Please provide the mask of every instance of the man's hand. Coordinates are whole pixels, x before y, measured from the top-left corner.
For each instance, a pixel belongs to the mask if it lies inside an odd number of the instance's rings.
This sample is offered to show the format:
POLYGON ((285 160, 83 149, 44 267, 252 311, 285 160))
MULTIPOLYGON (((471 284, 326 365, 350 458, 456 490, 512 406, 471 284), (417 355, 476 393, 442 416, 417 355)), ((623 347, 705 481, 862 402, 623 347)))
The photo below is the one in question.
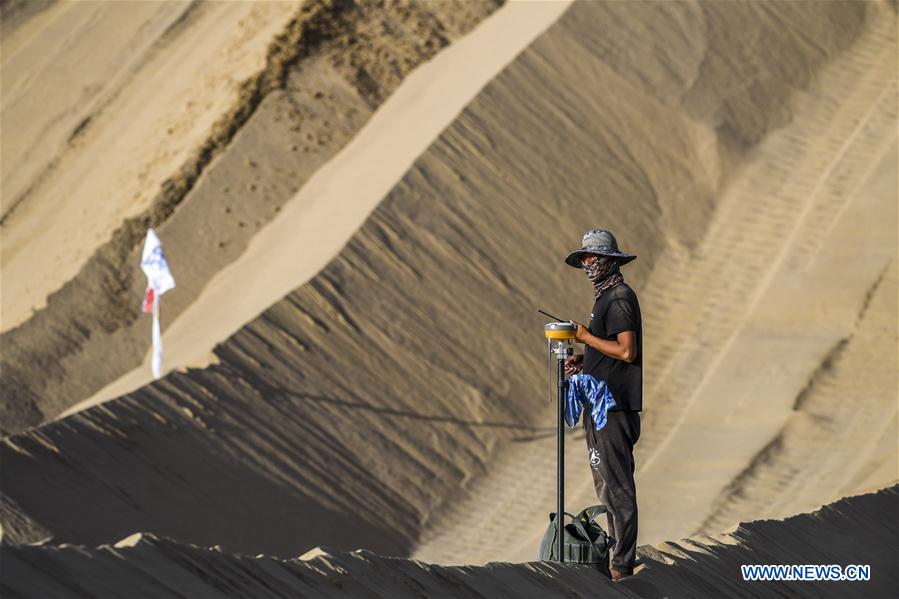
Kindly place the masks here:
POLYGON ((585 325, 577 321, 572 320, 571 322, 577 326, 577 330, 575 338, 579 342, 583 343, 587 343, 588 338, 592 337, 590 332, 585 325))
POLYGON ((572 375, 581 372, 583 365, 583 354, 579 354, 568 357, 566 361, 564 367, 564 371, 565 375, 572 375))
POLYGON ((636 336, 634 331, 625 331, 617 334, 615 340, 608 340, 592 335, 588 329, 582 324, 572 320, 571 322, 577 325, 576 340, 590 347, 611 357, 630 363, 636 358, 636 336))

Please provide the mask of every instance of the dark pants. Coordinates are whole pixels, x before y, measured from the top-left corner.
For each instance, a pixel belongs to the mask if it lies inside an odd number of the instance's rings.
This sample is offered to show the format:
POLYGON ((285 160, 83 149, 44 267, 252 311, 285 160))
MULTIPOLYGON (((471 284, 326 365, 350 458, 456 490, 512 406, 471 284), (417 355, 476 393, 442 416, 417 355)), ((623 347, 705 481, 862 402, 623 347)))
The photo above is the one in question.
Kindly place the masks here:
POLYGON ((632 572, 635 559, 638 519, 634 470, 633 448, 640 436, 640 412, 620 411, 608 412, 606 425, 597 432, 588 409, 584 415, 589 462, 598 498, 608 509, 609 535, 617 541, 612 550, 610 567, 627 574, 632 572))

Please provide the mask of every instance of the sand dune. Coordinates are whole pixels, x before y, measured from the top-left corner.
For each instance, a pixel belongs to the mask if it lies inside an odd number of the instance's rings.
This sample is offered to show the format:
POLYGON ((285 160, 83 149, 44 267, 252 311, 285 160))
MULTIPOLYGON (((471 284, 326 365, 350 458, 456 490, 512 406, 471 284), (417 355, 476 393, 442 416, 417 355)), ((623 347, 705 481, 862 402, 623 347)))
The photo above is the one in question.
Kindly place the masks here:
MULTIPOLYGON (((151 163, 161 179, 136 173, 134 182, 128 178, 139 161, 114 144, 95 143, 127 164, 100 160, 93 145, 68 150, 64 155, 96 166, 97 185, 115 186, 115 194, 68 185, 75 194, 54 192, 30 200, 3 222, 3 297, 4 315, 2 396, 0 426, 6 434, 54 417, 142 363, 149 326, 134 310, 146 282, 138 267, 141 244, 147 225, 158 228, 178 281, 178 292, 166 297, 164 323, 189 306, 214 274, 244 251, 250 239, 323 164, 346 144, 409 71, 470 28, 497 6, 493 1, 431 4, 393 4, 383 12, 376 5, 326 1, 297 6, 285 2, 204 4, 197 17, 177 26, 176 32, 155 42, 172 48, 153 54, 154 60, 178 62, 180 53, 191 52, 191 59, 165 89, 191 103, 213 93, 215 102, 200 119, 178 106, 163 105, 193 128, 175 133, 178 144, 150 145, 139 124, 166 138, 167 120, 153 111, 140 121, 121 99, 143 100, 147 87, 155 89, 168 69, 139 65, 126 73, 129 85, 92 122, 90 129, 115 137, 128 130, 127 142, 136 144, 140 153, 161 152, 167 159, 151 163), (243 74, 229 53, 244 51, 226 45, 227 36, 241 34, 253 22, 266 45, 243 74), (108 218, 86 213, 92 224, 87 229, 64 213, 57 223, 66 230, 57 232, 44 217, 26 219, 27 207, 56 214, 55 204, 65 198, 65 210, 115 210, 108 218), (222 77, 206 64, 199 84, 192 68, 205 51, 220 53, 222 77), (20 323, 35 303, 22 297, 25 292, 45 298, 48 305, 20 323), (134 205, 119 178, 141 188, 145 200, 134 205), (282 21, 255 13, 268 10, 287 11, 282 21), (84 233, 93 226, 105 232, 98 240, 84 233), (205 29, 216 22, 220 31, 210 38, 205 29), (211 45, 196 48, 198 38, 211 45), (253 13, 238 21, 240 11, 253 13), (105 201, 111 195, 125 203, 105 201), (215 91, 224 86, 234 93, 215 91)), ((53 177, 76 178, 86 186, 94 180, 82 165, 63 161, 53 169, 53 177)), ((40 52, 47 43, 38 37, 33 52, 40 52)))
MULTIPOLYGON (((481 89, 453 95, 456 105, 408 156, 409 165, 382 174, 390 189, 342 207, 355 224, 336 233, 314 210, 328 190, 312 183, 356 177, 356 171, 327 173, 391 108, 393 99, 406 98, 409 116, 431 101, 409 72, 481 22, 495 4, 390 6, 382 21, 351 3, 308 2, 285 29, 295 35, 287 60, 274 41, 251 100, 231 108, 228 134, 201 147, 215 148, 172 195, 121 227, 33 317, 3 334, 2 520, 5 543, 72 543, 92 547, 143 530, 174 539, 138 542, 156 560, 182 550, 217 571, 243 559, 189 547, 185 543, 291 558, 319 544, 453 564, 531 560, 553 501, 553 407, 546 400, 540 308, 581 318, 589 303, 589 285, 560 261, 588 226, 607 225, 639 259, 624 271, 643 304, 646 348, 643 435, 637 450, 642 543, 720 530, 758 516, 779 517, 896 480, 896 11, 894 3, 576 3, 481 89), (138 235, 147 224, 159 225, 180 286, 164 303, 178 370, 149 385, 121 380, 145 355, 148 324, 134 313, 144 284, 135 267, 138 235), (134 391, 57 421, 47 421, 113 383, 134 391), (313 257, 296 256, 320 233, 332 244, 313 257), (296 234, 278 214, 293 214, 305 227, 300 245, 287 238, 296 234), (211 307, 237 316, 226 323, 211 307)), ((651 568, 663 583, 733 595, 723 578, 695 575, 748 556, 695 539, 688 559, 669 546, 667 559, 705 569, 651 568)), ((569 440, 568 502, 575 507, 595 503, 578 431, 569 440)), ((379 557, 346 557, 350 566, 389 569, 379 557)), ((424 126, 395 117, 392 134, 424 126)), ((552 565, 521 569, 546 582, 552 565)), ((70 555, 17 547, 17 555, 70 555)), ((505 6, 483 28, 522 8, 505 6)), ((750 556, 779 557, 750 543, 750 556)), ((301 567, 270 560, 266 568, 301 567)), ((895 501, 893 490, 870 501, 895 501)), ((849 541, 869 539, 867 527, 849 541)))
MULTIPOLYGON (((702 526, 711 506, 747 465, 791 422, 791 408, 808 382, 814 380, 832 345, 854 332, 856 318, 865 310, 865 298, 883 275, 895 271, 895 154, 895 56, 890 22, 872 14, 868 33, 845 55, 824 70, 806 93, 791 123, 764 140, 727 187, 706 234, 694 249, 672 244, 657 261, 641 295, 645 314, 647 412, 636 458, 643 541, 648 542, 708 530, 702 526), (862 80, 857 84, 846 81, 852 72, 862 80), (843 92, 847 82, 856 95, 843 92)), ((502 551, 503 559, 527 560, 538 542, 543 506, 553 504, 553 439, 510 445, 490 476, 474 488, 469 499, 449 514, 415 554, 423 560, 444 563, 485 563, 502 551), (504 506, 518 502, 517 516, 535 524, 515 529, 477 526, 476 505, 504 506), (522 469, 537 473, 536 484, 515 480, 522 469)), ((777 476, 798 477, 794 489, 816 478, 815 490, 800 504, 791 487, 758 486, 743 509, 715 522, 719 529, 756 514, 780 517, 800 509, 811 509, 848 491, 845 480, 870 465, 884 463, 879 483, 896 480, 895 450, 877 453, 870 446, 887 434, 896 413, 896 348, 895 290, 882 287, 883 307, 869 317, 881 333, 863 335, 867 346, 866 387, 850 401, 877 423, 873 430, 858 426, 843 429, 847 446, 866 448, 866 453, 812 452, 805 461, 785 459, 777 476), (824 463, 833 476, 820 477, 824 463)), ((567 497, 572 506, 589 506, 595 499, 592 482, 584 466, 584 436, 578 433, 568 444, 567 497)), ((847 401, 834 396, 822 410, 840 426, 847 401)), ((852 373, 844 371, 842 386, 860 390, 852 373)))
MULTIPOLYGON (((483 23, 476 31, 406 78, 398 91, 339 154, 315 173, 298 195, 290 200, 270 225, 255 235, 246 251, 236 260, 220 271, 166 332, 165 341, 172 350, 167 354, 168 368, 194 366, 210 356, 215 346, 293 289, 309 280, 335 257, 378 204, 415 161, 489 80, 567 9, 567 2, 537 4, 536 8, 515 3, 483 23), (493 51, 487 60, 482 55, 482 48, 489 43, 493 51), (252 288, 252 293, 233 293, 243 287, 252 288), (283 260, 282 256, 296 256, 296 260, 283 260)), ((149 382, 149 354, 142 365, 64 412, 63 416, 132 391, 149 382)))
POLYGON ((142 214, 151 205, 157 193, 212 133, 217 121, 238 99, 243 81, 263 68, 270 41, 297 11, 296 5, 281 2, 237 3, 169 2, 155 3, 82 3, 58 2, 33 18, 24 41, 15 34, 4 36, 2 67, 3 71, 2 264, 4 281, 2 331, 7 331, 29 319, 33 310, 44 308, 48 296, 77 273, 125 219, 142 214), (100 39, 104 52, 96 51, 100 39))
POLYGON ((412 560, 381 557, 365 550, 347 553, 321 549, 299 559, 281 560, 261 555, 236 555, 217 547, 207 549, 148 534, 135 534, 117 543, 93 548, 67 545, 2 547, 4 586, 13 597, 41 597, 67 595, 75 588, 80 593, 102 596, 168 597, 174 595, 213 597, 330 597, 361 596, 384 597, 639 597, 652 598, 674 596, 736 597, 778 594, 800 597, 894 597, 899 588, 894 561, 899 518, 897 486, 876 493, 842 500, 811 514, 804 514, 781 521, 746 522, 729 534, 695 538, 639 549, 644 566, 637 576, 615 584, 589 567, 540 562, 519 564, 493 563, 483 566, 436 566, 412 560), (871 580, 863 582, 742 582, 739 572, 742 564, 847 564, 861 563, 871 566, 871 580))

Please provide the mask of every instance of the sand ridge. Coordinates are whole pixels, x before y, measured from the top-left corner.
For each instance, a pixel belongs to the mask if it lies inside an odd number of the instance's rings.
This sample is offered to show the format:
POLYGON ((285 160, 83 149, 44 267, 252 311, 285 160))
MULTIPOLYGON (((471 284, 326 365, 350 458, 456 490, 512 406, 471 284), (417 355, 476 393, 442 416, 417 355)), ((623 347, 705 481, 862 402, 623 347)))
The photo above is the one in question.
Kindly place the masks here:
MULTIPOLYGON (((336 256, 377 205, 444 128, 490 79, 520 52, 533 39, 565 11, 567 3, 540 4, 539 10, 516 4, 480 25, 476 31, 408 77, 399 92, 372 118, 345 149, 317 171, 297 196, 291 199, 267 228, 256 234, 246 252, 219 273, 170 327, 164 338, 171 349, 167 355, 168 369, 202 365, 203 356, 212 356, 214 347, 291 290, 307 282, 336 256), (486 39, 494 47, 490 60, 484 60, 479 53, 486 39), (238 296, 231 291, 246 285, 255 292, 238 296), (429 123, 405 128, 406 122, 429 123), (280 259, 287 255, 300 257, 296 260, 280 259)), ((132 391, 150 382, 147 357, 142 365, 89 398, 63 412, 63 416, 132 391)))
POLYGON ((615 584, 590 567, 543 562, 515 564, 493 562, 484 566, 439 566, 412 560, 382 557, 365 550, 344 553, 321 547, 297 559, 281 560, 269 557, 234 554, 219 547, 203 548, 144 533, 137 533, 119 542, 94 548, 73 545, 0 547, 6 570, 5 584, 16 596, 31 597, 65 594, 73 587, 101 596, 131 595, 138 584, 143 596, 170 596, 174 593, 208 597, 333 597, 362 596, 416 597, 427 596, 532 597, 602 597, 719 596, 737 597, 776 593, 820 597, 885 597, 896 593, 899 582, 891 562, 897 530, 897 486, 867 495, 841 500, 811 514, 803 514, 780 521, 758 521, 741 524, 734 532, 714 537, 699 537, 639 548, 642 565, 636 576, 615 584), (739 574, 741 565, 814 563, 846 565, 861 562, 870 566, 871 580, 862 582, 743 582, 739 574), (34 576, 36 570, 52 575, 34 576))
MULTIPOLYGON (((111 240, 100 245, 75 277, 47 298, 49 308, 38 311, 24 324, 3 334, 3 431, 10 432, 54 416, 140 364, 146 352, 147 323, 133 310, 145 283, 138 268, 140 247, 147 225, 158 228, 179 282, 178 291, 167 297, 164 324, 190 304, 212 276, 241 253, 252 236, 279 211, 284 202, 357 131, 409 71, 470 28, 497 6, 493 1, 430 5, 397 3, 384 13, 375 5, 325 1, 296 6, 279 2, 274 5, 297 12, 265 48, 263 68, 239 82, 238 98, 227 105, 209 133, 173 171, 160 187, 148 179, 152 202, 142 213, 116 225, 111 240), (40 376, 33 376, 39 363, 40 376)), ((169 54, 190 50, 193 36, 202 34, 183 24, 171 50, 158 60, 173 60, 169 54)), ((42 259, 56 255, 52 247, 28 253, 42 259)), ((263 10, 265 5, 238 3, 241 7, 221 10, 263 10)), ((4 266, 4 280, 26 280, 4 266)), ((27 239, 32 228, 24 225, 15 228, 27 239)), ((23 306, 4 292, 4 303, 23 306)), ((4 248, 10 235, 4 232, 4 248)), ((208 18, 215 20, 217 7, 208 18)))

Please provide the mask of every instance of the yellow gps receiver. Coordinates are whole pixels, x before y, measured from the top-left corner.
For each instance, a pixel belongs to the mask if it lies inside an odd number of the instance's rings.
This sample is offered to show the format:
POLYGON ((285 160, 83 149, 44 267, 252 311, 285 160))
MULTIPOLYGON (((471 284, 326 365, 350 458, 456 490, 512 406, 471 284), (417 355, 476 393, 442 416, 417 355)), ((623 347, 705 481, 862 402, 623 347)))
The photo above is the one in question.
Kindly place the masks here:
POLYGON ((547 339, 558 340, 566 340, 575 339, 577 330, 577 326, 571 323, 563 322, 555 322, 544 325, 544 330, 545 336, 547 339))

